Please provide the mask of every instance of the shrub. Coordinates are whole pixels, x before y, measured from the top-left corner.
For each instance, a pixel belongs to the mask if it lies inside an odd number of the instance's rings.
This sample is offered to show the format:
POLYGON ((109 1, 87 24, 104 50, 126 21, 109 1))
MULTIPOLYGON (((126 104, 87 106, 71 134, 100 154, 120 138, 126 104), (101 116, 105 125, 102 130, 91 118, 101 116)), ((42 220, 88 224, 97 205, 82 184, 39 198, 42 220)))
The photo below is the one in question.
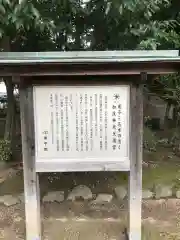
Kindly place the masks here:
POLYGON ((2 161, 6 162, 11 160, 12 153, 10 141, 2 139, 0 141, 0 161, 2 161))
POLYGON ((156 151, 156 149, 158 141, 157 137, 154 132, 150 131, 152 130, 147 127, 144 127, 143 136, 143 145, 144 149, 148 150, 149 151, 156 151))

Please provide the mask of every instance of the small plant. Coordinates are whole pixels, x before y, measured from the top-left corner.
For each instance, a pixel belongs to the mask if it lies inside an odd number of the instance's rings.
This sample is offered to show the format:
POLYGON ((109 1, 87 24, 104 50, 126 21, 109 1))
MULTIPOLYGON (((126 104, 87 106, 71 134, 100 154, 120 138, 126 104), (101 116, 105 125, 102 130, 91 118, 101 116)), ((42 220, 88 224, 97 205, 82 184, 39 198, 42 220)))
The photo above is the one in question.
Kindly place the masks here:
POLYGON ((0 141, 0 161, 6 162, 10 161, 12 154, 11 146, 10 141, 2 139, 0 141))
POLYGON ((156 151, 158 140, 155 134, 148 127, 144 127, 143 136, 144 134, 143 139, 144 139, 143 141, 143 145, 144 149, 148 150, 148 151, 152 152, 156 151))

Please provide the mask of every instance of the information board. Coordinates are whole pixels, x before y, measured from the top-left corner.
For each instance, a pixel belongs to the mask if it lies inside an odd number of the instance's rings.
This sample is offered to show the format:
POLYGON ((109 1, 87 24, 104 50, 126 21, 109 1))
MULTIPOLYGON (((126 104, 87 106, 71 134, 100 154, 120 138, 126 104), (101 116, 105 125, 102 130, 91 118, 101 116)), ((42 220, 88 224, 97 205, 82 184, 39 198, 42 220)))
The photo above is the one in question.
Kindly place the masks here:
POLYGON ((34 86, 34 90, 33 94, 34 100, 35 137, 36 161, 49 161, 53 160, 62 161, 85 161, 122 161, 129 159, 129 95, 130 90, 128 85, 111 85, 109 86, 34 86))

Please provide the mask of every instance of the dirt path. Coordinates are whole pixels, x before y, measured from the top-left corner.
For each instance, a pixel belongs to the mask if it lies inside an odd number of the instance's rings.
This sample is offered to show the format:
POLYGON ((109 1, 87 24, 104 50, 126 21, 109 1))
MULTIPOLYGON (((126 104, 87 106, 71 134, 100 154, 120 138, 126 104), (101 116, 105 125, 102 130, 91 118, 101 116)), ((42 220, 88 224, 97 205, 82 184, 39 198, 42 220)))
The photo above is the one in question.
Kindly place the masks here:
MULTIPOLYGON (((88 240, 92 239, 97 240, 116 240, 125 239, 122 233, 125 225, 125 221, 127 213, 124 209, 114 203, 110 205, 98 206, 92 208, 82 202, 78 202, 73 204, 50 204, 42 207, 42 216, 44 240, 58 240, 62 239, 71 240, 88 240), (114 214, 118 206, 119 211, 118 214, 114 214), (109 211, 110 207, 112 211, 109 211)), ((149 200, 143 203, 143 224, 144 240, 159 240, 164 239, 166 240, 171 239, 180 240, 180 200, 172 199, 168 200, 149 200)), ((25 239, 24 208, 23 204, 20 204, 13 207, 5 207, 0 204, 0 239, 8 240, 21 239, 25 239)))
POLYGON ((179 240, 180 238, 180 200, 178 199, 170 199, 168 200, 156 200, 158 201, 150 200, 144 202, 143 207, 143 222, 145 223, 146 227, 147 225, 155 227, 158 231, 161 238, 164 239, 171 239, 179 240))
MULTIPOLYGON (((89 202, 78 201, 72 202, 65 201, 60 204, 56 203, 46 204, 42 205, 42 221, 44 240, 84 240, 88 240, 92 239, 97 240, 117 240, 124 239, 124 236, 122 235, 127 217, 127 202, 120 204, 115 198, 110 204, 95 206, 89 204, 89 202)), ((180 199, 170 199, 168 200, 149 200, 143 202, 143 236, 142 240, 180 240, 180 199)), ((113 194, 114 186, 127 181, 127 176, 123 174, 106 173, 106 177, 103 173, 85 173, 81 174, 63 174, 43 175, 40 177, 41 187, 41 196, 43 197, 47 192, 55 190, 65 190, 65 200, 69 192, 73 187, 82 184, 86 185, 92 190, 93 194, 104 193, 113 194)), ((0 239, 9 240, 25 240, 24 206, 22 203, 15 206, 7 207, 0 205, 0 239)), ((150 187, 162 182, 167 184, 176 182, 176 187, 180 186, 180 171, 177 171, 177 166, 171 167, 162 165, 156 168, 145 169, 144 174, 143 183, 150 187)), ((0 172, 0 195, 10 194, 15 195, 23 192, 23 178, 22 171, 10 169, 0 172)))

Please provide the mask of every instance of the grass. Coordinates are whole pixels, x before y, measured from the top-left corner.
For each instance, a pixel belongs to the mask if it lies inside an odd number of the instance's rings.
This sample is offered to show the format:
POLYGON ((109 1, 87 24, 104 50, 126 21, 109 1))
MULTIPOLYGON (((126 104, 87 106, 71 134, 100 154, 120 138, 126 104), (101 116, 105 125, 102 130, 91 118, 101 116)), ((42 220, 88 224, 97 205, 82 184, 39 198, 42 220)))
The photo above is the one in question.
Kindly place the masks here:
POLYGON ((173 186, 176 188, 180 188, 180 166, 173 164, 170 162, 168 163, 160 163, 155 167, 145 168, 143 171, 143 186, 144 188, 148 188, 150 189, 154 187, 155 185, 160 184, 168 185, 173 186))
MULTIPOLYGON (((159 184, 162 185, 171 186, 175 189, 180 189, 180 163, 179 165, 172 163, 171 164, 171 161, 165 163, 161 162, 156 164, 155 167, 151 166, 152 167, 147 167, 143 168, 143 189, 151 189, 155 188, 153 187, 159 184)), ((128 177, 126 173, 117 173, 118 175, 118 181, 116 177, 117 184, 123 185, 127 185, 128 181, 128 177)))
POLYGON ((153 227, 149 226, 143 226, 142 231, 142 240, 159 240, 163 239, 161 235, 158 230, 153 227))
MULTIPOLYGON (((148 152, 144 151, 143 158, 144 161, 148 163, 149 163, 147 168, 147 166, 143 167, 143 188, 152 190, 155 186, 159 184, 162 185, 171 186, 175 189, 180 189, 180 158, 179 158, 171 153, 169 149, 164 148, 162 148, 156 152, 148 152)), ((125 173, 120 172, 122 173, 117 173, 118 177, 116 177, 117 184, 124 185, 128 186, 127 185, 128 181, 128 175, 125 173)))
POLYGON ((142 233, 142 240, 179 240, 180 238, 179 239, 179 235, 177 232, 176 234, 168 232, 164 232, 167 230, 163 230, 163 232, 159 230, 158 230, 154 227, 147 225, 144 228, 143 226, 142 233))

